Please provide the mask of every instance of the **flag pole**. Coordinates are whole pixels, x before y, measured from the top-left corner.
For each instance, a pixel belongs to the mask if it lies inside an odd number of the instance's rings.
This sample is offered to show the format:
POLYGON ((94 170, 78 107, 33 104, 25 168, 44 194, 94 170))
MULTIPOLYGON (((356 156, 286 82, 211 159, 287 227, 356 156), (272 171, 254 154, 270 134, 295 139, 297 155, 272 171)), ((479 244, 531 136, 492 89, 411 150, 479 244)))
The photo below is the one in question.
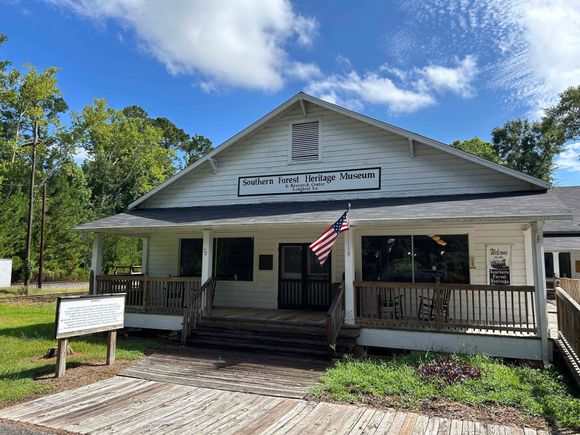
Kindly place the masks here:
MULTIPOLYGON (((345 234, 346 239, 347 249, 347 254, 349 257, 351 252, 350 241, 350 237, 346 235, 345 234)), ((347 211, 347 216, 349 227, 349 231, 351 230, 350 219, 348 215, 349 215, 351 209, 351 205, 349 201, 347 211)))

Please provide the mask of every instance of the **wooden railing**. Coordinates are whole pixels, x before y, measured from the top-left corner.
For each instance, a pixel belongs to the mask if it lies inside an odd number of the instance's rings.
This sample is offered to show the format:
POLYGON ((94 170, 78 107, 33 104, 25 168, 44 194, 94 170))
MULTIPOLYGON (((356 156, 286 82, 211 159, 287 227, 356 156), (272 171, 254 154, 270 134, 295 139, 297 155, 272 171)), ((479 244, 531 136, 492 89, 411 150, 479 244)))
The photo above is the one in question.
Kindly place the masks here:
POLYGON ((556 282, 555 286, 559 287, 567 293, 567 295, 571 297, 576 303, 580 304, 580 279, 562 278, 558 278, 556 282))
MULTIPOLYGON (((562 287, 556 287, 557 316, 558 322, 558 337, 557 344, 561 351, 567 364, 568 364, 579 386, 580 384, 580 302, 570 294, 562 287)), ((580 280, 567 280, 570 281, 576 281, 580 284, 580 280)), ((578 291, 578 286, 571 291, 578 291)))
POLYGON ((375 328, 442 331, 451 332, 502 333, 514 333, 537 336, 538 330, 534 286, 507 286, 401 283, 355 281, 356 297, 356 321, 358 325, 375 328))
POLYGON ((215 289, 215 279, 211 276, 199 289, 192 293, 191 297, 183 311, 183 318, 181 339, 183 344, 185 344, 192 330, 196 328, 198 322, 209 315, 213 306, 213 296, 215 289))
POLYGON ((330 348, 335 348, 337 338, 344 321, 345 315, 345 293, 344 284, 334 283, 332 287, 332 301, 328 311, 327 312, 327 342, 330 348))
POLYGON ((96 275, 96 294, 115 293, 126 293, 126 312, 142 312, 162 314, 182 314, 183 310, 191 299, 194 292, 200 288, 200 278, 190 277, 153 277, 138 275, 96 275))

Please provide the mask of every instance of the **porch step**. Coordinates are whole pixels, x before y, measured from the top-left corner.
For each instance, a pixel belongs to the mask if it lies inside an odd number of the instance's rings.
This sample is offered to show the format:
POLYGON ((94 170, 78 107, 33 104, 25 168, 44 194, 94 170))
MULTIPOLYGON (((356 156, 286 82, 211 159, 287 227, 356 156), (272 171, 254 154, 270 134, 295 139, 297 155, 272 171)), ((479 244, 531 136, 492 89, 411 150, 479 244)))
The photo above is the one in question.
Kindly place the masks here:
MULTIPOLYGON (((195 347, 240 350, 272 354, 291 355, 303 357, 320 358, 326 359, 335 355, 328 346, 326 335, 326 325, 289 323, 285 322, 215 318, 210 317, 201 322, 191 334, 187 343, 195 347)), ((343 328, 337 342, 337 353, 349 353, 355 345, 358 334, 358 329, 343 328)))

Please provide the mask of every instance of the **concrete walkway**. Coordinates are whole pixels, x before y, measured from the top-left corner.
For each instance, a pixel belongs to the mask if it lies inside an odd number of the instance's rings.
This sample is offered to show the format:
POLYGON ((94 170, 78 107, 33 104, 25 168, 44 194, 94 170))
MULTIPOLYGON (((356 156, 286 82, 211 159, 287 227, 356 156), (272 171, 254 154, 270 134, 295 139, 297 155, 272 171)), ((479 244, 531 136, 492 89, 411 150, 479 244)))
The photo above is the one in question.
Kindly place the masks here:
POLYGON ((311 402, 304 400, 236 392, 151 381, 119 376, 73 390, 63 392, 9 408, 0 411, 1 418, 78 433, 105 434, 177 434, 181 433, 208 434, 324 434, 328 433, 347 434, 472 434, 506 434, 544 435, 548 432, 433 417, 407 412, 391 412, 350 405, 311 402))

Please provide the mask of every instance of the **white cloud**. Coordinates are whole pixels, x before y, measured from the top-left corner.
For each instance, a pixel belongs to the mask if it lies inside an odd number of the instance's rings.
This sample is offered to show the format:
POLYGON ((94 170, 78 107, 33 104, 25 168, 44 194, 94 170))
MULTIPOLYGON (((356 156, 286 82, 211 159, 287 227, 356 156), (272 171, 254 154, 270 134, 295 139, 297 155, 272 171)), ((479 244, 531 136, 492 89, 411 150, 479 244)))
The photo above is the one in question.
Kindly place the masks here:
POLYGON ((288 66, 286 73, 290 76, 302 80, 311 80, 318 77, 322 74, 319 68, 316 64, 310 63, 306 63, 296 62, 288 66))
POLYGON ((433 65, 423 68, 419 73, 423 76, 427 86, 439 91, 450 91, 466 98, 471 97, 474 92, 472 82, 477 74, 478 70, 474 56, 469 55, 459 62, 456 68, 433 65))
POLYGON ((170 73, 200 75, 205 88, 213 88, 223 85, 271 91, 280 89, 287 78, 286 70, 291 69, 295 74, 298 63, 290 57, 286 49, 287 44, 310 45, 316 34, 317 24, 315 19, 297 14, 289 0, 250 0, 240 1, 218 0, 207 1, 199 0, 174 0, 170 3, 153 0, 45 0, 100 24, 112 20, 135 33, 141 48, 163 63, 170 73))
POLYGON ((436 94, 444 92, 450 92, 465 98, 472 96, 474 92, 472 82, 478 72, 474 56, 467 56, 462 60, 458 60, 454 67, 438 65, 430 65, 423 68, 414 68, 408 71, 382 66, 378 72, 368 72, 364 76, 353 70, 343 74, 335 74, 320 80, 315 80, 309 83, 306 91, 330 102, 348 107, 354 110, 360 110, 366 103, 386 106, 391 112, 413 112, 436 104, 436 94))
POLYGON ((580 0, 429 0, 398 0, 404 13, 410 14, 408 21, 387 36, 389 52, 401 61, 417 56, 437 56, 444 59, 450 53, 478 53, 478 62, 489 87, 506 92, 507 98, 502 103, 512 102, 524 107, 531 115, 539 115, 539 109, 555 102, 559 93, 568 87, 580 84, 580 0))
POLYGON ((564 170, 572 172, 580 172, 580 142, 576 142, 578 143, 573 143, 566 146, 563 152, 559 154, 555 160, 555 165, 558 170, 564 170))

